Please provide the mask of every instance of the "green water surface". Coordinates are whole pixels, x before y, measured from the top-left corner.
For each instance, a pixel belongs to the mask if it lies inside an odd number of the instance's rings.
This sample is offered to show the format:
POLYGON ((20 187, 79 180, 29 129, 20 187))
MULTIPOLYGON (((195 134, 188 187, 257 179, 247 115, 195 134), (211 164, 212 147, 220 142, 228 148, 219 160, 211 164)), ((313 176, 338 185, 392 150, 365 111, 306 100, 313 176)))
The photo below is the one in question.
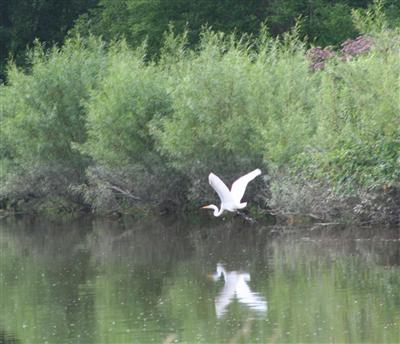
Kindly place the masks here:
POLYGON ((324 227, 303 228, 289 227, 274 228, 251 225, 235 220, 216 221, 200 224, 159 219, 136 221, 127 219, 113 220, 46 221, 37 219, 9 219, 0 221, 0 343, 271 343, 400 343, 400 229, 324 227))

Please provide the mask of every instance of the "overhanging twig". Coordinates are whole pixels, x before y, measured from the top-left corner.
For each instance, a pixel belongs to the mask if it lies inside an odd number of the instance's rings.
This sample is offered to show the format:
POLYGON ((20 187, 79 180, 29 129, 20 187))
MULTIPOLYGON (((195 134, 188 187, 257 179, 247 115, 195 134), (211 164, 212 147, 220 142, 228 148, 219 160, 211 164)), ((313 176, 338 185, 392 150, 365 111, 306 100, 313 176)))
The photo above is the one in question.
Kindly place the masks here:
POLYGON ((128 191, 122 189, 118 187, 113 185, 109 185, 108 188, 112 190, 116 191, 121 194, 125 196, 133 199, 137 201, 141 201, 141 198, 132 194, 128 191))

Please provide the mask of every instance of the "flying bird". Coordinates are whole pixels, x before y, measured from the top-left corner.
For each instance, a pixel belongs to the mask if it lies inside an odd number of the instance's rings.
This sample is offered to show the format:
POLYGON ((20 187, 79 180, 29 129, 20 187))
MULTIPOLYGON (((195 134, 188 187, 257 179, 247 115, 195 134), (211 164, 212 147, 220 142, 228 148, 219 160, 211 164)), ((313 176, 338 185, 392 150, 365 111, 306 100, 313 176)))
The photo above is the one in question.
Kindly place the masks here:
POLYGON ((230 190, 219 177, 212 173, 209 174, 209 182, 212 187, 217 193, 221 201, 220 210, 215 204, 208 205, 201 207, 204 209, 211 209, 214 211, 213 214, 216 217, 220 216, 224 210, 232 212, 236 212, 237 210, 245 208, 247 204, 247 202, 240 203, 245 191, 248 183, 261 174, 261 169, 257 169, 241 177, 234 182, 230 190))

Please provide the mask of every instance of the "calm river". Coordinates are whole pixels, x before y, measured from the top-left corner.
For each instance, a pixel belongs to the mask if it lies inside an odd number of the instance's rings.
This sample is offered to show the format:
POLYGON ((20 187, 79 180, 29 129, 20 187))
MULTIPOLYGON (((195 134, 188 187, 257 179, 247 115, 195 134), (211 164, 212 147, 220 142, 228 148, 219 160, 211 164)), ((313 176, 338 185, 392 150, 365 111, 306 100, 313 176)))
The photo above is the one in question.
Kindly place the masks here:
POLYGON ((239 221, 217 219, 210 222, 186 222, 160 219, 136 221, 130 219, 57 221, 7 218, 0 220, 0 343, 210 343, 362 343, 400 343, 400 230, 383 228, 282 227, 278 228, 249 225, 239 221))

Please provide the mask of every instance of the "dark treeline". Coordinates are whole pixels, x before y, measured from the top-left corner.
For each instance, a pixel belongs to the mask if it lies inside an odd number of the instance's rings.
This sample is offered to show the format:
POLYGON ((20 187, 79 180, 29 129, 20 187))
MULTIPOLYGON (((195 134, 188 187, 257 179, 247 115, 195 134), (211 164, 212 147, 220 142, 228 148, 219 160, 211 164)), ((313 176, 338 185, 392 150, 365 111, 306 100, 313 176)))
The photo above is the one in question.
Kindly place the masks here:
POLYGON ((62 43, 69 30, 73 27, 74 22, 78 17, 89 9, 97 5, 98 0, 39 0, 35 1, 27 0, 4 0, 0 2, 0 79, 4 78, 4 74, 7 59, 12 57, 22 66, 25 61, 25 52, 27 47, 31 47, 35 39, 45 42, 50 46, 55 43, 62 43))
MULTIPOLYGON (((335 45, 349 38, 354 38, 359 32, 353 24, 351 13, 353 9, 366 9, 374 2, 370 0, 234 0, 70 0, 40 0, 36 1, 22 0, 2 0, 0 4, 0 78, 4 78, 7 59, 11 56, 22 66, 25 61, 25 49, 31 46, 36 38, 50 46, 55 43, 62 43, 69 31, 99 35, 108 40, 124 37, 133 48, 140 45, 144 39, 148 38, 149 53, 158 54, 163 41, 163 34, 172 23, 177 34, 187 30, 190 45, 199 42, 199 35, 204 25, 225 33, 236 32, 240 35, 244 33, 257 34, 261 23, 266 22, 270 33, 274 36, 287 31, 301 18, 302 23, 299 34, 304 37, 308 37, 309 42, 319 45, 335 45)), ((397 0, 385 0, 384 7, 387 17, 394 24, 399 22, 400 4, 397 0)))

